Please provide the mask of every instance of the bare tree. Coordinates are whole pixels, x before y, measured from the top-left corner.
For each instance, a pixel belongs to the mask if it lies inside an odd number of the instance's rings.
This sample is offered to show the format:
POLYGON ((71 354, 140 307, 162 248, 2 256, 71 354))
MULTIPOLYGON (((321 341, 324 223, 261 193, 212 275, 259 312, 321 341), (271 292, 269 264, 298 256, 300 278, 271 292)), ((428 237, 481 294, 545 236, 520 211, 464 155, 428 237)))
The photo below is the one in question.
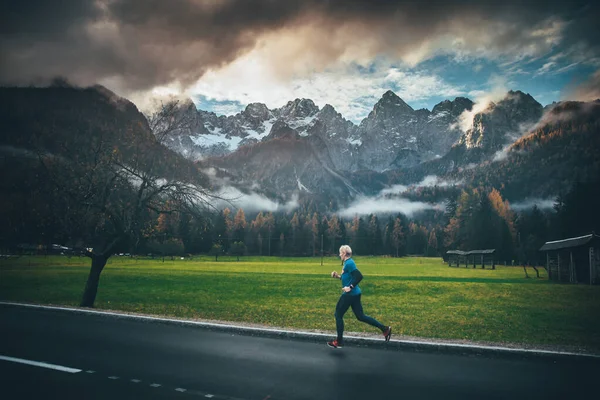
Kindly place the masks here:
MULTIPOLYGON (((118 246, 135 250, 139 244, 144 228, 153 221, 151 214, 180 212, 196 213, 213 208, 212 203, 218 197, 209 190, 210 184, 208 178, 192 163, 164 147, 159 140, 154 139, 147 128, 135 129, 130 127, 119 135, 108 134, 102 129, 86 136, 73 137, 63 143, 62 157, 56 157, 46 152, 39 152, 39 159, 50 181, 57 187, 57 191, 67 204, 64 221, 72 237, 79 237, 84 246, 83 253, 93 261, 80 306, 93 307, 97 293, 100 275, 110 257, 118 246)), ((160 117, 168 121, 168 111, 175 112, 176 108, 165 108, 160 117)))

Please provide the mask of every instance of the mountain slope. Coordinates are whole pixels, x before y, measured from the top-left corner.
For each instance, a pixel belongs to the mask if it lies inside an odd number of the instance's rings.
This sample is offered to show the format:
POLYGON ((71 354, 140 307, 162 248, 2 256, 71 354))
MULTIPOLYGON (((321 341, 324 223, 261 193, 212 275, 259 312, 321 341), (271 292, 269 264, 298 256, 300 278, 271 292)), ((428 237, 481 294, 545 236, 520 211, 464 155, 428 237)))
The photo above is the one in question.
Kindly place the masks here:
POLYGON ((548 109, 537 125, 526 134, 507 147, 504 151, 496 152, 493 158, 490 153, 479 147, 468 149, 464 146, 454 146, 450 152, 441 159, 428 162, 411 169, 390 171, 386 176, 386 181, 407 184, 423 180, 426 176, 435 175, 442 181, 460 182, 465 186, 483 186, 500 190, 503 196, 511 201, 518 201, 530 198, 552 198, 567 191, 575 182, 600 182, 600 105, 600 101, 586 103, 582 102, 561 102, 548 109), (468 163, 469 156, 482 161, 468 163))
POLYGON ((537 127, 528 134, 511 145, 502 160, 484 162, 481 167, 466 171, 461 175, 466 179, 502 189, 504 194, 508 199, 520 199, 531 197, 549 198, 568 191, 574 182, 600 182, 600 108, 600 101, 586 103, 580 102, 564 102, 557 105, 548 112, 537 127))
POLYGON ((299 192, 305 195, 327 198, 353 195, 356 191, 344 176, 336 170, 327 152, 321 151, 324 147, 322 140, 318 135, 302 136, 284 123, 280 123, 273 126, 268 140, 254 145, 242 146, 235 152, 226 156, 198 162, 205 167, 215 167, 227 173, 237 187, 253 188, 273 198, 286 201, 299 192))

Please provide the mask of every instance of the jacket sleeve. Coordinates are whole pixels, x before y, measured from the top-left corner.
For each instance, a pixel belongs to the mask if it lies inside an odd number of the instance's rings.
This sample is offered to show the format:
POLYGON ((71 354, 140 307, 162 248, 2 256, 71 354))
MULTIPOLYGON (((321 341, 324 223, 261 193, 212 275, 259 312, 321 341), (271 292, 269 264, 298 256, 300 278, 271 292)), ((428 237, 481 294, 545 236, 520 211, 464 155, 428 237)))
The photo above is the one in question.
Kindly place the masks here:
POLYGON ((351 272, 352 280, 351 285, 350 285, 352 288, 358 285, 363 278, 363 276, 359 270, 357 269, 356 269, 351 272))

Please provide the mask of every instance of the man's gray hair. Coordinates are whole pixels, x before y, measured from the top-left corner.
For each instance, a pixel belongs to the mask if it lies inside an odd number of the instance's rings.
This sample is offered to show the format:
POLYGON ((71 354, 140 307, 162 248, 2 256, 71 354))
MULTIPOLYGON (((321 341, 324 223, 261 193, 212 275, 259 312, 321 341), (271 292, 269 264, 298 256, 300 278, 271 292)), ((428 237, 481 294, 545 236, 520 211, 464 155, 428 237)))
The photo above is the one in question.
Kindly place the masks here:
POLYGON ((348 245, 342 245, 339 250, 339 251, 344 253, 349 256, 353 255, 352 254, 352 250, 350 246, 348 245))

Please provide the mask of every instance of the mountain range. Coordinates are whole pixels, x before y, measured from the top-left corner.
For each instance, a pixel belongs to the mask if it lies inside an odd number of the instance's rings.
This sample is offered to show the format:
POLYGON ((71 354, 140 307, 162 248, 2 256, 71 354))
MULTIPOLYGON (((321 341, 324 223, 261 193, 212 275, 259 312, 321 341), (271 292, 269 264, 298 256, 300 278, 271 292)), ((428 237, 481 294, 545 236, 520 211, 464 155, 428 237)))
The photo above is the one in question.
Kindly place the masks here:
POLYGON ((214 189, 235 188, 234 195, 247 194, 279 204, 293 204, 295 199, 312 201, 322 209, 335 211, 361 198, 391 197, 394 187, 403 188, 397 196, 439 204, 465 186, 495 188, 512 203, 534 198, 551 199, 564 192, 576 181, 600 181, 600 102, 562 102, 543 106, 527 93, 511 91, 498 101, 482 106, 462 97, 440 102, 430 111, 426 109, 415 110, 391 91, 385 92, 366 118, 357 125, 347 120, 330 105, 320 108, 310 99, 296 99, 277 109, 270 109, 263 104, 253 103, 234 116, 219 116, 199 109, 190 101, 180 103, 177 112, 186 116, 186 126, 159 140, 153 136, 148 121, 134 104, 102 87, 85 88, 0 88, 2 111, 0 151, 7 164, 16 165, 14 160, 38 157, 30 150, 42 148, 59 156, 85 148, 96 137, 108 138, 118 151, 140 160, 136 154, 142 147, 147 154, 144 163, 158 153, 166 174, 176 176, 178 171, 167 172, 169 168, 210 179, 214 189))
MULTIPOLYGON (((205 168, 214 168, 220 176, 245 191, 256 191, 275 199, 286 202, 293 195, 317 196, 320 201, 345 204, 360 195, 371 196, 395 184, 413 185, 432 175, 439 182, 450 179, 467 184, 476 184, 482 173, 489 170, 502 174, 501 169, 510 167, 506 160, 517 153, 519 141, 540 130, 551 129, 551 118, 544 118, 553 112, 557 115, 569 115, 571 125, 570 134, 577 136, 580 116, 572 111, 572 103, 566 102, 543 106, 529 94, 510 90, 500 100, 476 107, 474 101, 463 97, 442 101, 431 109, 414 109, 392 91, 385 92, 368 115, 357 125, 347 120, 329 104, 320 109, 311 99, 296 99, 277 109, 271 109, 260 103, 249 104, 242 112, 232 116, 222 116, 196 109, 191 100, 182 105, 182 112, 186 112, 194 122, 193 127, 178 132, 170 137, 168 146, 192 159, 205 168)), ((549 176, 542 190, 536 183, 511 192, 513 201, 542 196, 556 196, 567 178, 563 177, 560 184, 549 176)), ((596 176, 595 163, 590 163, 590 176, 596 176)), ((511 173, 526 176, 533 171, 516 171, 511 173)), ((594 106, 590 114, 596 117, 600 114, 594 106)), ((502 187, 504 182, 486 180, 494 182, 495 187, 502 187)), ((583 148, 587 143, 576 140, 583 148)), ((596 143, 594 134, 589 144, 596 143)), ((535 155, 530 163, 538 161, 535 155)))
POLYGON ((375 105, 369 115, 358 126, 347 120, 328 103, 321 110, 311 99, 296 99, 279 108, 271 110, 261 103, 251 103, 241 112, 232 116, 223 116, 197 109, 190 100, 181 105, 182 112, 188 113, 188 120, 193 121, 187 129, 182 129, 170 138, 168 146, 190 158, 198 159, 232 153, 242 147, 277 138, 288 132, 293 132, 299 137, 318 136, 326 147, 334 169, 341 171, 373 170, 380 172, 392 168, 411 166, 445 154, 460 137, 461 131, 455 123, 462 113, 472 109, 472 100, 460 97, 452 101, 441 102, 430 111, 426 109, 415 110, 391 91, 387 91, 375 105))

